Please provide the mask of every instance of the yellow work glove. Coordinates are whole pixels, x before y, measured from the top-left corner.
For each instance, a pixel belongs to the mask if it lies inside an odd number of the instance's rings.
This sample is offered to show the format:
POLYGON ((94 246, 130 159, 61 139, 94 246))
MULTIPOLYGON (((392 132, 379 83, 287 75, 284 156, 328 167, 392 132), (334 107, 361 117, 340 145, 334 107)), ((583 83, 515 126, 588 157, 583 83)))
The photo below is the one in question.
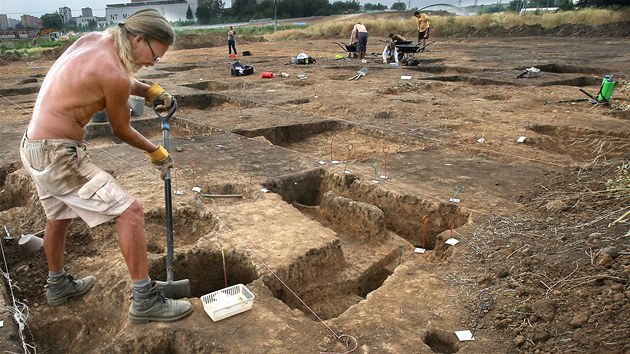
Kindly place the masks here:
POLYGON ((155 100, 163 101, 163 104, 158 105, 156 108, 158 110, 168 110, 171 106, 173 101, 173 97, 169 94, 160 86, 156 83, 152 83, 148 90, 146 92, 144 98, 147 103, 152 106, 155 100))
POLYGON ((171 155, 169 153, 162 145, 158 145, 157 149, 151 152, 144 152, 149 158, 151 162, 160 172, 160 177, 164 180, 168 170, 173 166, 174 162, 171 155))

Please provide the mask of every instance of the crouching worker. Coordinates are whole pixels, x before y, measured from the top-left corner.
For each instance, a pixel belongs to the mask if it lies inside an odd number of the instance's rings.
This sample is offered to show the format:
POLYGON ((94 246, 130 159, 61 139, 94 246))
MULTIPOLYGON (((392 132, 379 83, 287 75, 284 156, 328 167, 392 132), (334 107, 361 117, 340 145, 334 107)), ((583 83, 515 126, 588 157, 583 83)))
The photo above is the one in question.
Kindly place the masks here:
POLYGON ((94 113, 105 108, 113 134, 126 143, 144 152, 153 165, 159 169, 163 178, 174 162, 165 148, 150 141, 130 125, 130 107, 128 101, 130 95, 144 96, 147 102, 161 100, 161 108, 168 109, 172 103, 172 97, 156 84, 148 85, 131 77, 142 67, 154 66, 174 42, 175 35, 167 20, 157 11, 150 9, 137 12, 104 33, 89 33, 77 40, 57 59, 45 77, 35 103, 32 118, 21 142, 20 151, 22 163, 33 179, 39 198, 47 217, 44 239, 44 250, 48 264, 47 301, 52 306, 62 305, 71 298, 83 295, 91 289, 97 280, 92 275, 77 279, 64 271, 64 251, 67 232, 72 219, 79 217, 92 227, 115 219, 120 249, 126 263, 132 283, 132 297, 128 317, 131 322, 136 323, 176 321, 189 315, 194 309, 189 301, 166 299, 150 279, 148 269, 147 247, 144 230, 144 213, 141 203, 121 187, 113 177, 92 162, 83 143, 85 128, 94 113))
POLYGON ((398 54, 396 46, 394 42, 389 42, 384 49, 382 54, 383 62, 384 63, 398 63, 398 54))
POLYGON ((397 42, 402 42, 406 41, 405 37, 404 37, 399 34, 392 32, 393 33, 389 33, 388 38, 389 36, 390 40, 396 43, 397 42))

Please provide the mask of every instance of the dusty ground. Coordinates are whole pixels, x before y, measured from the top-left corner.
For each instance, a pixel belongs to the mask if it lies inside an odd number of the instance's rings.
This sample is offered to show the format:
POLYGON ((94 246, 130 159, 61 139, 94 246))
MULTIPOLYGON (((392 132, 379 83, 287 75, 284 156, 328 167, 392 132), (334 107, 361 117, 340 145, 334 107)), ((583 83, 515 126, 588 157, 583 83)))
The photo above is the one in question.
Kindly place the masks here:
MULTIPOLYGON (((566 353, 630 353, 628 221, 614 222, 630 209, 628 190, 630 113, 621 108, 630 103, 618 87, 612 107, 584 102, 579 87, 595 95, 604 74, 625 79, 630 71, 629 37, 545 37, 435 38, 428 52, 416 54, 420 66, 389 68, 374 54, 366 63, 334 57, 344 52, 329 39, 279 42, 242 39, 237 46, 254 54, 238 60, 255 68, 254 76, 232 77, 225 48, 205 39, 181 38, 180 47, 167 53, 162 62, 138 76, 156 80, 176 96, 180 105, 171 124, 170 141, 177 167, 174 174, 175 205, 175 279, 189 279, 196 311, 188 319, 172 324, 131 325, 126 318, 130 284, 112 223, 89 230, 80 220, 72 224, 67 247, 66 268, 78 277, 93 273, 99 281, 86 296, 54 309, 46 304, 43 286, 47 272, 43 252, 22 255, 16 242, 20 235, 40 231, 46 221, 19 162, 18 142, 28 121, 39 85, 52 61, 16 62, 1 66, 2 183, 0 220, 15 240, 2 238, 5 269, 14 285, 6 288, 4 302, 28 316, 21 332, 3 305, 0 349, 24 353, 21 338, 42 353, 116 352, 121 353, 293 353, 338 352, 375 353, 566 353), (200 296, 241 282, 256 295, 251 310, 214 323, 205 312, 200 296), (318 60, 312 65, 289 64, 291 57, 303 51, 318 60), (542 69, 538 78, 516 79, 522 70, 533 66, 542 69), (475 341, 458 342, 454 330, 474 330, 475 341), (193 185, 212 195, 239 195, 243 198, 194 197, 193 185), (362 66, 369 69, 366 77, 348 82, 362 66), (276 73, 273 79, 261 79, 263 70, 276 73), (453 246, 443 243, 451 237, 461 241, 453 246), (428 250, 423 254, 413 252, 419 245, 428 250)), ((86 143, 93 158, 144 203, 152 278, 165 280, 165 235, 163 183, 141 153, 112 138, 106 123, 90 125, 86 143)), ((133 123, 154 141, 161 141, 159 120, 148 110, 133 123)), ((368 52, 381 53, 379 37, 369 39, 368 52)))

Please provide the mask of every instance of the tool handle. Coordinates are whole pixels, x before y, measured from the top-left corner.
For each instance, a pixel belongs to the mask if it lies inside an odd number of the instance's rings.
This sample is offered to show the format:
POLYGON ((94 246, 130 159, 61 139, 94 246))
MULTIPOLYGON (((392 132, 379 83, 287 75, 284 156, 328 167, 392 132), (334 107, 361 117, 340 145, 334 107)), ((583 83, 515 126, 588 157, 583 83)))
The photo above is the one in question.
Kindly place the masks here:
POLYGON ((176 110, 177 108, 177 103, 175 98, 173 98, 171 106, 168 111, 167 110, 165 114, 161 114, 157 109, 157 107, 164 104, 164 100, 157 100, 157 99, 152 102, 152 107, 157 116, 162 119, 163 122, 168 122, 176 110))

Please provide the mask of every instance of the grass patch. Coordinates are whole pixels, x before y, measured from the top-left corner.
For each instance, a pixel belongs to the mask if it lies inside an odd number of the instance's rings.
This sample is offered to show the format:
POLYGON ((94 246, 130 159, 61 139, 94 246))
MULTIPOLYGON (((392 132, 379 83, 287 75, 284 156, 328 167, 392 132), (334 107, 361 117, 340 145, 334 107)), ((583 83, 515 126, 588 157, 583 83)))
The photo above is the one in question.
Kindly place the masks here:
MULTIPOLYGON (((273 24, 269 25, 244 26, 236 28, 238 36, 263 36, 273 34, 276 30, 275 26, 273 24)), ((228 30, 228 26, 223 27, 202 29, 191 29, 184 27, 178 27, 174 28, 177 35, 189 35, 193 34, 198 35, 220 33, 226 33, 228 30)), ((291 31, 296 30, 298 31, 303 30, 309 26, 306 25, 278 25, 277 30, 280 31, 291 31)))
POLYGON ((0 44, 0 55, 3 54, 9 53, 19 57, 39 57, 45 51, 58 47, 63 46, 66 42, 58 41, 53 41, 46 39, 23 39, 21 40, 5 41, 0 44))
MULTIPOLYGON (((520 15, 513 12, 506 12, 468 16, 449 16, 431 15, 431 36, 451 36, 467 28, 484 29, 495 27, 507 29, 517 26, 528 25, 539 25, 544 28, 549 29, 568 24, 591 26, 596 26, 613 23, 630 21, 630 7, 621 10, 595 9, 587 9, 554 13, 530 14, 520 15)), ((367 27, 371 37, 386 37, 391 32, 396 32, 414 41, 416 34, 416 23, 411 12, 389 13, 388 18, 379 18, 372 15, 364 15, 351 19, 339 19, 302 28, 288 29, 266 35, 269 40, 283 40, 313 38, 325 39, 330 38, 349 38, 350 34, 355 23, 360 21, 367 27)))

